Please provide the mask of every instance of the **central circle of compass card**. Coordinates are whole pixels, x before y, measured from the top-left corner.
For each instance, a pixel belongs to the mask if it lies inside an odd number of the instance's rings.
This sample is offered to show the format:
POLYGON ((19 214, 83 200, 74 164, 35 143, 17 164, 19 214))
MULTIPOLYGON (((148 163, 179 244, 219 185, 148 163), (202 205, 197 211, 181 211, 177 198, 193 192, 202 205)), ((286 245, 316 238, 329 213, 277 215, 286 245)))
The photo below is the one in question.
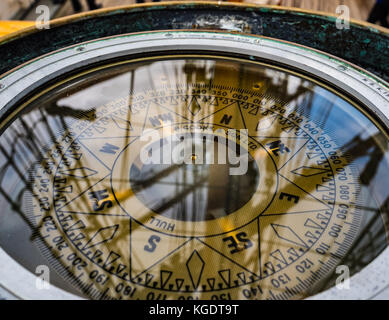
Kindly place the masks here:
MULTIPOLYGON (((384 187, 388 169, 381 161, 387 149, 387 140, 382 132, 358 105, 326 85, 303 75, 267 64, 226 57, 177 55, 125 61, 104 65, 56 83, 31 99, 21 115, 5 129, 0 141, 8 141, 8 149, 19 148, 13 169, 3 173, 10 176, 9 194, 17 195, 21 182, 12 178, 19 169, 32 187, 20 197, 19 202, 24 211, 28 211, 35 245, 62 280, 90 299, 296 299, 310 296, 331 286, 336 265, 349 264, 352 273, 359 271, 358 256, 363 250, 363 242, 356 247, 354 243, 363 236, 367 223, 362 212, 367 208, 379 212, 374 198, 365 187, 373 177, 383 176, 376 188, 384 187), (19 147, 19 139, 30 139, 27 148, 19 147), (184 162, 167 161, 183 156, 184 162), (228 157, 246 161, 234 162, 228 157)), ((383 231, 384 222, 377 218, 375 228, 383 231)), ((377 236, 385 243, 385 231, 377 236)))

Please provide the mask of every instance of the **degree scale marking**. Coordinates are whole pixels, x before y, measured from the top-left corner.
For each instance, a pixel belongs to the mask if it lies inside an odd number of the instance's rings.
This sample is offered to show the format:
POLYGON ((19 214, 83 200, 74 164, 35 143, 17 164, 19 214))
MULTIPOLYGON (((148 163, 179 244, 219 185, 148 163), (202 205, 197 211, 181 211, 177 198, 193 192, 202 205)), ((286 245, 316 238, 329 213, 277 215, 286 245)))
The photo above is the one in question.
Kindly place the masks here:
MULTIPOLYGON (((257 280, 260 278, 256 278, 254 277, 250 279, 252 280, 246 280, 250 277, 244 274, 243 276, 241 272, 245 271, 243 270, 239 270, 241 271, 236 273, 240 275, 241 276, 236 276, 238 278, 231 280, 230 278, 227 282, 227 280, 216 273, 213 277, 209 277, 206 279, 200 279, 203 281, 207 281, 204 283, 213 283, 213 278, 215 278, 215 288, 213 289, 208 285, 205 289, 201 289, 201 286, 196 288, 196 291, 193 293, 194 288, 191 287, 190 282, 187 275, 187 279, 184 279, 184 281, 182 284, 181 281, 175 281, 175 283, 169 283, 169 280, 170 281, 175 279, 171 278, 169 278, 167 283, 162 282, 158 280, 158 276, 160 276, 164 274, 168 274, 168 270, 160 270, 160 275, 156 274, 159 272, 152 274, 152 276, 149 273, 147 281, 151 278, 156 279, 159 281, 150 280, 147 284, 146 286, 146 279, 141 279, 142 283, 134 283, 133 280, 135 279, 130 279, 130 277, 129 276, 125 276, 121 277, 122 279, 127 280, 126 282, 130 287, 131 285, 131 289, 132 290, 128 289, 128 296, 126 297, 115 292, 116 291, 120 291, 121 287, 120 283, 117 282, 117 280, 112 280, 115 279, 107 275, 102 277, 109 280, 103 281, 105 280, 102 280, 98 283, 94 283, 94 286, 98 288, 101 287, 105 288, 107 283, 113 282, 113 286, 112 283, 109 287, 110 289, 107 295, 108 296, 116 297, 117 298, 121 296, 123 298, 133 298, 137 297, 137 294, 141 294, 138 296, 143 299, 146 298, 144 291, 140 293, 142 287, 153 288, 152 291, 147 291, 149 292, 156 292, 153 294, 157 295, 157 293, 162 295, 160 296, 163 297, 166 295, 166 291, 168 294, 169 292, 173 294, 174 295, 168 295, 169 298, 176 297, 177 297, 178 293, 183 294, 188 293, 185 295, 201 295, 201 297, 201 298, 208 297, 210 296, 203 295, 209 292, 220 292, 224 293, 229 292, 229 294, 233 296, 231 297, 244 298, 248 298, 244 296, 243 290, 233 290, 228 288, 242 288, 249 287, 248 284, 255 284, 259 281, 259 285, 262 287, 267 287, 265 286, 269 284, 264 281, 263 282, 265 283, 261 284, 261 281, 257 280), (238 283, 237 285, 234 285, 234 280, 239 282, 238 283), (100 283, 103 283, 103 285, 100 285, 100 283), (187 287, 189 284, 189 290, 187 287), (170 286, 173 284, 173 287, 170 286), (180 289, 177 288, 180 287, 180 289), (202 296, 201 294, 203 292, 202 296), (168 289, 171 288, 173 289, 168 289)), ((91 276, 93 271, 94 272, 92 278, 96 272, 96 270, 103 275, 105 274, 103 270, 105 270, 105 272, 110 272, 108 273, 113 274, 123 268, 124 264, 120 264, 114 267, 117 267, 113 269, 111 268, 107 270, 107 266, 108 266, 113 263, 109 260, 110 256, 112 261, 113 260, 112 256, 113 256, 112 252, 115 252, 113 251, 110 252, 112 253, 105 254, 106 258, 106 260, 101 262, 95 262, 100 260, 93 260, 94 255, 93 257, 91 254, 84 256, 85 257, 90 261, 94 261, 94 265, 100 269, 92 270, 90 272, 90 277, 83 281, 91 281, 91 276), (106 266, 102 265, 104 266, 101 265, 105 263, 109 263, 106 266), (104 269, 101 268, 103 267, 104 269)), ((285 238, 287 234, 288 235, 290 235, 294 233, 288 230, 293 230, 288 226, 282 225, 281 229, 278 227, 273 227, 277 229, 281 238, 279 239, 285 238)), ((271 276, 277 273, 286 268, 291 264, 289 263, 285 265, 285 267, 278 270, 276 272, 266 276, 267 275, 261 274, 261 278, 263 279, 267 277, 269 278, 271 276)), ((60 224, 62 228, 63 231, 57 231, 61 234, 66 234, 66 230, 65 232, 63 228, 68 227, 69 230, 69 227, 63 225, 63 222, 61 222, 55 221, 56 224, 60 224)), ((323 234, 327 227, 329 222, 330 222, 330 219, 327 219, 327 224, 326 222, 325 227, 322 227, 321 232, 322 230, 321 234, 323 234)), ((103 241, 110 241, 110 235, 105 235, 102 238, 103 241)), ((75 246, 71 249, 74 250, 80 250, 77 248, 77 244, 75 244, 72 240, 72 245, 75 246)), ((284 256, 285 255, 281 253, 281 254, 276 255, 279 260, 283 260, 282 256, 284 256)), ((297 213, 282 213, 282 215, 297 215, 297 213)), ((285 276, 288 276, 283 278, 282 277, 283 281, 288 281, 287 278, 292 278, 291 276, 287 275, 285 276)), ((72 272, 75 274, 80 274, 79 270, 77 268, 72 272)), ((239 112, 241 113, 241 117, 243 118, 243 113, 240 108, 240 106, 238 103, 239 112)), ((261 259, 260 246, 258 246, 259 254, 259 259, 262 260, 264 259, 261 259)), ((298 253, 298 258, 297 258, 293 261, 290 263, 294 263, 299 259, 301 258, 298 253)), ((290 281, 287 286, 290 289, 287 291, 292 290, 293 292, 293 288, 291 289, 290 290, 291 286, 290 281)), ((251 286, 250 289, 245 289, 250 291, 251 293, 255 291, 251 286)), ((164 257, 169 256, 172 252, 173 251, 169 251, 164 257)), ((88 271, 88 267, 90 270, 89 263, 88 266, 84 267, 85 271, 88 271)), ((79 189, 80 193, 85 192, 90 189, 86 189, 84 190, 80 190, 79 189)), ((287 161, 289 162, 293 157, 297 156, 298 152, 297 153, 293 155, 294 156, 287 161)), ((258 268, 259 269, 263 269, 262 263, 258 268)), ((150 103, 147 107, 147 112, 149 111, 150 105, 150 103)), ((143 122, 146 124, 147 118, 145 117, 143 122)), ((51 237, 46 241, 51 241, 53 240, 51 239, 55 237, 51 237)), ((228 271, 224 271, 226 272, 220 274, 226 275, 227 273, 228 275, 228 271)), ((223 109, 216 111, 215 113, 216 115, 219 111, 221 112, 224 108, 223 109)), ((270 214, 271 214, 270 212, 269 217, 264 218, 267 219, 271 219, 270 214)), ((200 122, 196 122, 194 121, 190 123, 195 123, 200 124, 200 122)), ((277 116, 281 116, 279 114, 273 111, 273 113, 277 114, 277 116)), ((68 243, 69 239, 63 239, 68 243)), ((200 259, 195 263, 201 263, 200 259)), ((271 290, 269 289, 262 289, 261 287, 261 291, 264 290, 271 290)), ((307 122, 304 122, 299 125, 302 125, 306 123, 307 122)), ((320 236, 317 237, 319 238, 315 241, 319 241, 320 236)), ((268 268, 272 264, 267 264, 268 268)), ((96 255, 100 254, 95 252, 94 254, 96 255)), ((223 97, 221 96, 217 96, 222 99, 223 97)), ((272 291, 272 292, 275 290, 273 286, 272 291)), ((255 222, 257 220, 254 220, 255 224, 259 224, 255 222)), ((113 221, 110 225, 114 225, 113 221)), ((238 228, 234 230, 239 230, 240 226, 238 228)), ((261 233, 257 231, 257 235, 261 233)), ((232 105, 236 102, 232 102, 231 105, 232 105)), ((157 230, 153 229, 154 233, 157 230)), ((274 224, 269 223, 274 226, 276 224, 274 224)), ((275 279, 279 282, 281 281, 277 279, 275 279)), ((246 292, 245 292, 247 297, 248 293, 246 292)), ((266 293, 262 296, 265 296, 266 298, 266 293)), ((74 137, 73 141, 77 139, 75 138, 74 137)), ((278 224, 278 226, 281 226, 281 224, 278 224)), ((316 242, 315 243, 311 245, 314 246, 316 242)), ((230 274, 230 277, 234 276, 230 274)), ((176 278, 177 280, 182 278, 176 278)), ((116 261, 119 259, 121 258, 117 258, 116 261)), ((93 126, 92 124, 89 128, 93 126)), ((88 128, 83 131, 83 132, 88 129, 88 128)), ((89 152, 92 154, 91 150, 89 152)), ((288 164, 286 162, 284 165, 288 164)), ((282 167, 279 169, 282 170, 282 167)), ((310 135, 310 139, 312 139, 311 137, 310 135)), ((129 231, 130 227, 128 227, 129 231)), ((164 259, 162 256, 162 260, 164 259)), ((68 263, 70 262, 66 262, 64 263, 68 263)), ((226 269, 224 270, 228 270, 230 269, 226 269)), ((123 282, 123 286, 125 286, 124 284, 123 282)), ((210 86, 209 91, 211 88, 210 86)), ((329 162, 328 160, 325 161, 329 162)), ((93 185, 92 187, 89 188, 93 188, 93 185)), ((74 200, 73 198, 71 201, 74 200)), ((305 254, 308 250, 304 253, 305 254)), ((271 279, 274 280, 275 278, 271 279)), ((77 216, 77 214, 74 215, 77 216)), ((290 240, 289 237, 288 240, 290 240)), ((259 289, 256 290, 259 291, 259 289)), ((132 136, 135 137, 137 136, 132 136)), ((95 139, 97 138, 92 138, 95 139)), ((69 145, 70 147, 70 142, 69 145)), ((303 148, 302 146, 301 149, 303 148)), ((243 229, 245 228, 244 226, 243 229)), ((258 238, 259 240, 259 235, 258 238)), ((294 280, 289 280, 292 281, 294 280)))

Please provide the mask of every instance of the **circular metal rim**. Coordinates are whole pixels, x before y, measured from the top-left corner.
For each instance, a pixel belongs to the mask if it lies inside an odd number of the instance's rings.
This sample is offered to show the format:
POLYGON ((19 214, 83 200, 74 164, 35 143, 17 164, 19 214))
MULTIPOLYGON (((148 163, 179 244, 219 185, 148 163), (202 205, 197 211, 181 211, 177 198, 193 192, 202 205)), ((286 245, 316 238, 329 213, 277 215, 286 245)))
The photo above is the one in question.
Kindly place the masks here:
POLYGON ((0 280, 0 289, 6 290, 6 293, 9 293, 12 298, 28 300, 76 300, 83 299, 78 296, 65 291, 51 284, 48 289, 38 289, 36 283, 38 279, 37 276, 27 270, 11 257, 0 247, 0 274, 5 275, 17 274, 17 277, 12 277, 8 276, 4 277, 0 280))
MULTIPOLYGON (((0 91, 0 116, 11 110, 17 112, 14 108, 16 103, 42 85, 79 68, 83 68, 106 60, 143 53, 160 52, 204 50, 222 55, 228 53, 241 54, 242 52, 253 60, 257 59, 276 62, 281 64, 316 76, 325 82, 331 83, 352 95, 387 126, 389 119, 389 91, 387 83, 349 63, 323 53, 298 45, 279 40, 256 36, 218 32, 190 31, 162 31, 123 35, 96 40, 76 45, 62 49, 29 62, 10 72, 0 80, 4 87, 0 91)), ((389 262, 389 247, 365 268, 351 278, 352 289, 340 291, 332 288, 313 297, 310 299, 367 299, 373 297, 389 284, 388 266, 389 262)), ((21 287, 9 280, 6 286, 11 286, 14 293, 22 298, 45 299, 74 299, 78 297, 52 286, 49 292, 42 290, 34 290, 24 293, 21 287)), ((0 265, 5 266, 6 272, 17 269, 20 279, 25 279, 30 285, 34 276, 1 250, 0 255, 0 265)))
POLYGON ((116 36, 91 41, 71 46, 40 57, 18 67, 0 78, 0 119, 4 123, 4 115, 13 109, 14 104, 35 90, 43 84, 68 73, 100 62, 125 56, 144 54, 153 52, 184 51, 190 52, 195 50, 243 55, 252 60, 257 59, 276 62, 282 65, 305 72, 344 91, 364 105, 389 129, 389 111, 387 107, 389 100, 389 84, 385 81, 366 71, 344 60, 310 48, 280 40, 259 36, 226 33, 221 32, 169 30, 165 31, 149 32, 116 36))

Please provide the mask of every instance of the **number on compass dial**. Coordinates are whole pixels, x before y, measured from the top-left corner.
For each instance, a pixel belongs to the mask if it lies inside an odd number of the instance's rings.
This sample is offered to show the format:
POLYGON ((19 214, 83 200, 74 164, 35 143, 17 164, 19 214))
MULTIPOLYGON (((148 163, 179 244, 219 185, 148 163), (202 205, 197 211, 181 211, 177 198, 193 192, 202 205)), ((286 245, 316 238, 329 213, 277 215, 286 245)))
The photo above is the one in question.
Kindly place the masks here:
MULTIPOLYGON (((270 86, 271 80, 249 68, 245 71, 256 79, 255 84, 238 86, 223 76, 228 70, 214 66, 213 82, 164 83, 158 88, 139 90, 128 96, 110 101, 95 109, 93 121, 76 120, 55 143, 35 172, 34 202, 41 217, 37 221, 42 235, 55 257, 67 270, 68 278, 92 298, 141 299, 255 299, 304 297, 312 286, 326 276, 340 260, 358 224, 358 217, 354 205, 357 181, 339 146, 294 103, 281 102, 270 86), (232 154, 237 158, 247 160, 238 174, 231 174, 240 164, 230 162, 227 155, 232 154), (171 158, 182 156, 188 148, 192 150, 184 163, 174 163, 171 158)), ((232 68, 230 78, 237 78, 238 71, 232 68)))

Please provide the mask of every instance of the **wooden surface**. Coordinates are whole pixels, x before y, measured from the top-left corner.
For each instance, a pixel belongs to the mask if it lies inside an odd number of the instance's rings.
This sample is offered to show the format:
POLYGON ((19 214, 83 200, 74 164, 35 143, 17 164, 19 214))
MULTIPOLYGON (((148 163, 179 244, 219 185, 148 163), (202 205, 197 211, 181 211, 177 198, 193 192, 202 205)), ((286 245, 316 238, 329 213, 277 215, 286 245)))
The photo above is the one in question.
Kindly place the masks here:
POLYGON ((32 1, 33 0, 0 0, 0 20, 7 20, 12 18, 18 11, 22 9, 26 9, 31 5, 32 1))
MULTIPOLYGON (((351 18, 362 20, 366 20, 371 9, 375 2, 375 0, 249 0, 250 3, 256 2, 261 3, 279 3, 284 6, 289 6, 313 10, 329 12, 335 14, 337 5, 346 5, 350 7, 351 18)), ((118 6, 135 3, 135 0, 96 0, 97 3, 101 3, 105 8, 114 6, 118 6)), ((57 17, 73 14, 73 12, 70 0, 68 0, 66 4, 58 13, 57 17)), ((87 8, 86 1, 84 0, 80 0, 85 10, 87 8)), ((151 0, 146 0, 146 2, 151 2, 151 0)))
POLYGON ((335 14, 336 14, 336 7, 339 5, 347 5, 350 9, 351 18, 362 20, 367 20, 368 15, 376 0, 282 0, 281 5, 285 6, 298 7, 312 10, 329 12, 335 14))

